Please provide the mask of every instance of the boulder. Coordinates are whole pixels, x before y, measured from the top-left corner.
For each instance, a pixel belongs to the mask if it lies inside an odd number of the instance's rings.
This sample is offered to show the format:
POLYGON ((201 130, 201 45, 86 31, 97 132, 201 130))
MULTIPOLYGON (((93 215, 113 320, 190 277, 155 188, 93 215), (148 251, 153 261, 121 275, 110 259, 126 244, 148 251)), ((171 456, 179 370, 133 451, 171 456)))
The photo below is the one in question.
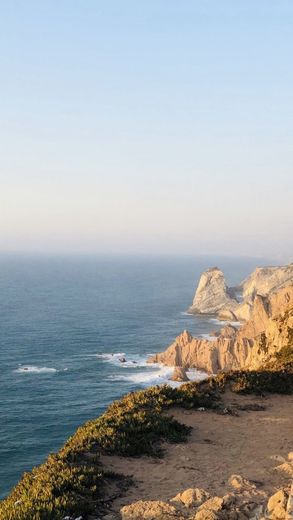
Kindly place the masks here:
POLYGON ((273 495, 272 495, 268 501, 267 508, 267 513, 269 518, 273 520, 285 520, 286 516, 286 509, 287 505, 288 497, 284 491, 283 490, 279 490, 273 495))
POLYGON ((175 507, 165 502, 159 501, 144 501, 140 500, 132 504, 123 507, 120 511, 121 516, 122 520, 172 520, 176 519, 179 520, 183 520, 183 517, 179 515, 175 507))
POLYGON ((192 305, 189 309, 188 312, 195 314, 212 314, 216 313, 222 309, 225 308, 232 310, 238 305, 237 300, 230 297, 223 273, 218 267, 214 267, 207 270, 201 275, 198 286, 196 290, 192 305))
POLYGON ((200 506, 203 502, 210 498, 210 496, 205 490, 197 488, 190 488, 178 494, 170 501, 175 502, 182 504, 187 508, 200 506))
POLYGON ((247 490, 252 490, 256 488, 256 486, 248 480, 243 477, 240 475, 234 474, 236 475, 232 475, 229 479, 229 485, 238 491, 247 490))
POLYGON ((199 507, 199 511, 203 511, 201 510, 207 511, 211 511, 216 513, 222 510, 223 507, 225 503, 224 499, 221 497, 216 497, 218 496, 214 497, 213 497, 202 503, 203 504, 199 507))
POLYGON ((189 381, 189 379, 186 372, 186 369, 183 367, 176 366, 172 375, 169 380, 172 381, 181 382, 185 382, 189 381))
POLYGON ((202 511, 198 511, 194 517, 193 516, 194 520, 218 520, 219 518, 219 517, 214 511, 208 510, 200 510, 202 511))
POLYGON ((278 472, 279 471, 285 476, 289 478, 293 478, 293 464, 289 462, 290 463, 286 462, 280 465, 275 468, 278 472))

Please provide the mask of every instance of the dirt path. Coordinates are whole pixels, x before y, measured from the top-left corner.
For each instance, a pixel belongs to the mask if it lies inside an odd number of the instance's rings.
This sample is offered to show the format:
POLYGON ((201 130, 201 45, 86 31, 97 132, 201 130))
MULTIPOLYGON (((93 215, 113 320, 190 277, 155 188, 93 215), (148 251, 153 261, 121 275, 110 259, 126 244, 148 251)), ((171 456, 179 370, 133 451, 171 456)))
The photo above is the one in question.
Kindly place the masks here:
POLYGON ((277 457, 287 457, 288 452, 293 450, 293 396, 273 395, 263 399, 252 396, 238 396, 234 394, 226 394, 224 398, 225 405, 237 407, 249 404, 265 405, 265 411, 238 411, 239 416, 223 415, 208 411, 188 411, 181 409, 172 409, 171 415, 181 422, 194 427, 187 444, 165 444, 166 453, 163 459, 155 459, 147 457, 136 458, 127 458, 116 456, 102 456, 101 460, 109 470, 132 476, 135 483, 122 498, 116 499, 111 507, 112 511, 118 511, 122 506, 140 499, 163 500, 170 499, 180 491, 190 487, 200 487, 208 491, 213 495, 224 495, 227 491, 227 482, 231 474, 240 474, 247 479, 260 482, 263 490, 271 493, 285 481, 279 473, 273 468, 282 462, 277 457))

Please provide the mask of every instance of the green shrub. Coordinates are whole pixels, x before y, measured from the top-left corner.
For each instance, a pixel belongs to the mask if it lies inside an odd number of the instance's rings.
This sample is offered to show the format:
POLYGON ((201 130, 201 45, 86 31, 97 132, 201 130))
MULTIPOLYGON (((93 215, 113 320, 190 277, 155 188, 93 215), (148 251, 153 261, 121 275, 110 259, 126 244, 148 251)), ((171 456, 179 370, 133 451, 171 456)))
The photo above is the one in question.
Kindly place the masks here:
POLYGON ((91 514, 99 514, 99 502, 105 491, 105 487, 114 476, 109 475, 99 462, 99 453, 113 453, 130 456, 147 455, 158 456, 162 454, 160 441, 181 442, 186 440, 190 429, 163 412, 172 407, 198 408, 203 406, 212 409, 221 407, 221 393, 228 387, 235 392, 258 393, 272 392, 283 393, 293 393, 293 378, 291 369, 285 370, 283 364, 291 360, 292 349, 280 351, 279 356, 281 370, 266 370, 251 372, 240 371, 221 374, 203 381, 187 383, 176 389, 167 386, 155 387, 145 390, 128 394, 120 400, 113 402, 102 416, 81 426, 56 455, 50 455, 45 463, 25 474, 7 498, 0 503, 0 520, 61 520, 67 515, 75 517, 82 515, 84 520, 91 514))

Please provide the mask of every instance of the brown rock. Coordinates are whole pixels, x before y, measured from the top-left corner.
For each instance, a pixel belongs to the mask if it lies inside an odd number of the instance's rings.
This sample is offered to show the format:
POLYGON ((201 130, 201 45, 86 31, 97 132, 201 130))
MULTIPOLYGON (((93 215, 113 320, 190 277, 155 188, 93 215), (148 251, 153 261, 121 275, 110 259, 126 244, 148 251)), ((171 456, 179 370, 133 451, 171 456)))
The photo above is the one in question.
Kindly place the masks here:
POLYGON ((218 520, 219 518, 219 517, 214 511, 208 510, 200 510, 202 511, 198 511, 194 517, 194 520, 218 520))
POLYGON ((186 366, 210 373, 215 373, 222 371, 245 369, 246 370, 257 370, 267 362, 273 360, 280 349, 288 344, 288 335, 293 325, 293 285, 289 285, 268 297, 256 296, 254 302, 251 319, 238 330, 234 330, 231 326, 225 327, 219 336, 211 340, 193 337, 188 331, 183 331, 165 351, 157 354, 147 361, 151 362, 159 362, 169 366, 186 366))
POLYGON ((176 519, 179 520, 183 520, 182 516, 178 515, 175 507, 167 503, 160 501, 139 501, 124 507, 120 510, 122 520, 172 520, 176 519))
POLYGON ((186 370, 184 367, 175 367, 172 375, 170 378, 171 381, 182 382, 190 381, 187 375, 186 370))
POLYGON ((186 507, 197 507, 207 500, 210 496, 205 490, 197 488, 190 488, 178 494, 172 499, 170 500, 173 502, 177 502, 184 505, 186 507))
POLYGON ((286 516, 286 509, 288 497, 284 491, 280 490, 271 496, 268 502, 267 507, 267 512, 269 516, 270 519, 275 520, 285 520, 286 516))
POLYGON ((279 471, 289 478, 293 478, 293 464, 291 463, 286 462, 280 465, 275 468, 278 472, 279 471))
POLYGON ((201 510, 207 511, 220 512, 224 505, 224 501, 223 498, 219 497, 216 496, 216 497, 211 498, 206 501, 199 507, 199 511, 203 511, 201 510))
POLYGON ((237 318, 234 312, 232 312, 232 310, 223 308, 225 309, 221 309, 217 314, 218 319, 224 321, 237 321, 237 318))
POLYGON ((257 293, 265 297, 272 292, 277 290, 283 286, 288 282, 292 282, 293 276, 293 263, 283 266, 266 267, 256 268, 251 275, 244 280, 241 285, 244 299, 248 300, 252 300, 257 293))
POLYGON ((243 477, 240 475, 232 475, 229 479, 229 483, 231 487, 238 491, 243 490, 251 490, 256 488, 256 486, 248 480, 243 477))

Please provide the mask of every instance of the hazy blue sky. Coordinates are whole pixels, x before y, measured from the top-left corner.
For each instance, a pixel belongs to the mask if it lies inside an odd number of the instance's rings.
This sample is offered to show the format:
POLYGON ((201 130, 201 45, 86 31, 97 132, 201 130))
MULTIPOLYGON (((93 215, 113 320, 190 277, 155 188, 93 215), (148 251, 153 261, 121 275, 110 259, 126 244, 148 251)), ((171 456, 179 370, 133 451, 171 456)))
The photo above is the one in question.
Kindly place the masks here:
POLYGON ((191 254, 210 253, 268 255, 282 259, 292 258, 293 248, 292 217, 293 159, 293 0, 115 0, 35 0, 11 1, 1 2, 0 11, 1 70, 0 143, 0 250, 75 251, 105 253, 158 253, 191 254))

